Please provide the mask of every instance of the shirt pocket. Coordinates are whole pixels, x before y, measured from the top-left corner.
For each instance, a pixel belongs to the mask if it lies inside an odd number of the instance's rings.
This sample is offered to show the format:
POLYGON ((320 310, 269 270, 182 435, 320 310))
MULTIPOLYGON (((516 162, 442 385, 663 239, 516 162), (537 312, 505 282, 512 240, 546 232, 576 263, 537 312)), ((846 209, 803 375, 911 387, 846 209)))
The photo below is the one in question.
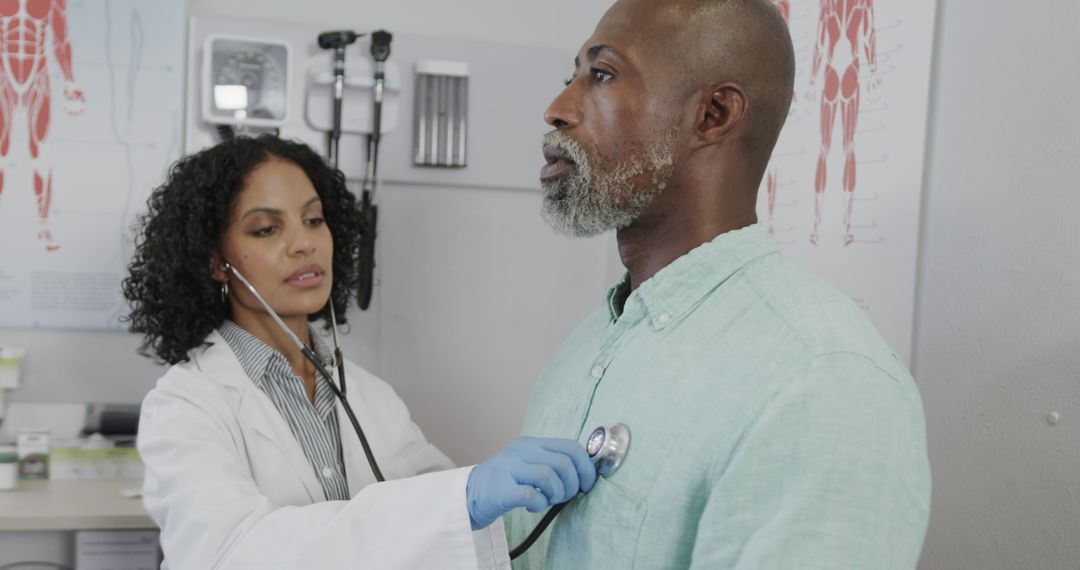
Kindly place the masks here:
POLYGON ((552 569, 567 569, 576 568, 629 570, 633 568, 637 547, 647 511, 647 502, 629 491, 605 479, 600 479, 590 493, 577 499, 560 514, 554 526, 548 548, 545 567, 552 569))

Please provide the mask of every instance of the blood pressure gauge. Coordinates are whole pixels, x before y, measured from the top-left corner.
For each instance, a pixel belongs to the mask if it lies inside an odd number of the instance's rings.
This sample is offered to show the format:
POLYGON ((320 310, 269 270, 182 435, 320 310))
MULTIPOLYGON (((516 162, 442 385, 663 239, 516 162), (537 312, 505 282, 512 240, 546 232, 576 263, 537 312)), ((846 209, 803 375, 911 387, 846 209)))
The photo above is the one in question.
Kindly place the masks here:
POLYGON ((259 127, 279 127, 287 123, 291 76, 290 63, 291 57, 289 45, 285 42, 228 36, 212 35, 206 39, 203 52, 203 84, 202 117, 209 123, 227 125, 247 125, 259 127))

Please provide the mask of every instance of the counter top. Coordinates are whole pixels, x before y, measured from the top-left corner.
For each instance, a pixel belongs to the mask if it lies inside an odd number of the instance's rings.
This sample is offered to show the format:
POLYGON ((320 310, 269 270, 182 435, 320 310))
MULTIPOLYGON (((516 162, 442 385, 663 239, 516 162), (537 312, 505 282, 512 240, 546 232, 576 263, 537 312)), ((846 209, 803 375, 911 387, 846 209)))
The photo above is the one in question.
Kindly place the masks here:
POLYGON ((19 481, 16 489, 9 491, 0 491, 0 531, 115 529, 151 529, 157 527, 142 508, 141 498, 127 498, 120 493, 129 489, 140 489, 142 482, 138 479, 63 479, 42 481, 19 481))

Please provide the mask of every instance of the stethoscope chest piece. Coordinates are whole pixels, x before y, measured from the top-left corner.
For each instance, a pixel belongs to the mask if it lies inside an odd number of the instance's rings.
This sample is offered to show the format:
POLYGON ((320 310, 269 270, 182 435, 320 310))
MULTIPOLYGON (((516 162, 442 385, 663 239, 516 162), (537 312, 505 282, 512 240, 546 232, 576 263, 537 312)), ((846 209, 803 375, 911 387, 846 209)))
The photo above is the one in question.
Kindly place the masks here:
MULTIPOLYGON (((597 427, 590 435, 585 446, 587 453, 599 476, 608 476, 616 470, 623 462, 628 452, 630 444, 630 429, 624 424, 618 423, 608 427, 597 427)), ((535 543, 535 542, 562 509, 571 503, 567 501, 552 507, 545 515, 523 542, 510 551, 510 560, 516 559, 535 543)))
POLYGON ((620 467, 630 447, 630 429, 624 424, 618 423, 608 427, 597 427, 589 437, 586 446, 586 450, 597 470, 598 475, 606 477, 620 467))

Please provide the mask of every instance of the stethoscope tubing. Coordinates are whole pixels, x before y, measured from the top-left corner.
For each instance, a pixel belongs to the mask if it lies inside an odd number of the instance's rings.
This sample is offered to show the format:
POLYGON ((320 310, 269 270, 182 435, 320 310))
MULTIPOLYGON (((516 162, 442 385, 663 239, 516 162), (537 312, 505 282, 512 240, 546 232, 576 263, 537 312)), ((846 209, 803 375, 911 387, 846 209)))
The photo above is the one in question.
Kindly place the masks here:
MULTIPOLYGON (((336 333, 336 317, 331 300, 330 303, 332 324, 335 330, 333 335, 334 351, 341 387, 336 384, 329 373, 311 349, 305 345, 284 323, 268 303, 242 275, 230 264, 226 262, 225 267, 248 289, 278 325, 284 330, 297 346, 306 359, 311 363, 341 403, 354 430, 360 441, 370 468, 378 482, 385 481, 366 437, 354 412, 345 395, 345 376, 343 359, 336 333)), ((570 503, 572 499, 551 507, 522 543, 508 552, 513 561, 527 551, 546 530, 562 510, 570 503)))
MULTIPOLYGON (((369 443, 345 395, 345 382, 344 365, 341 351, 337 341, 336 330, 334 336, 334 347, 341 387, 337 386, 329 373, 310 348, 305 345, 285 324, 267 302, 247 280, 230 264, 226 262, 224 267, 232 273, 257 300, 279 326, 290 338, 308 361, 315 367, 317 372, 324 380, 341 403, 354 430, 360 441, 370 468, 377 481, 382 482, 386 480, 379 468, 369 443)), ((333 304, 330 300, 331 312, 331 318, 336 321, 336 316, 333 312, 333 304)), ((336 328, 336 322, 332 325, 336 328)))

